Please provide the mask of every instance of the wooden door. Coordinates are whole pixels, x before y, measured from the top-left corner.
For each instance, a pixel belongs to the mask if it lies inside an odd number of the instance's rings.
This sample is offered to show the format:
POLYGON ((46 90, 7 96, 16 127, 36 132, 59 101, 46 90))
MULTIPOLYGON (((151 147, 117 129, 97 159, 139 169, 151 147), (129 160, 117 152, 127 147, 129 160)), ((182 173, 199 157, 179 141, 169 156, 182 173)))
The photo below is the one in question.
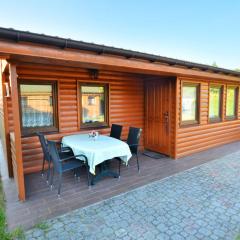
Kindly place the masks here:
POLYGON ((154 151, 162 153, 170 156, 170 120, 171 114, 170 110, 171 102, 171 79, 160 79, 158 80, 146 81, 145 94, 145 110, 146 118, 145 127, 145 148, 154 151))

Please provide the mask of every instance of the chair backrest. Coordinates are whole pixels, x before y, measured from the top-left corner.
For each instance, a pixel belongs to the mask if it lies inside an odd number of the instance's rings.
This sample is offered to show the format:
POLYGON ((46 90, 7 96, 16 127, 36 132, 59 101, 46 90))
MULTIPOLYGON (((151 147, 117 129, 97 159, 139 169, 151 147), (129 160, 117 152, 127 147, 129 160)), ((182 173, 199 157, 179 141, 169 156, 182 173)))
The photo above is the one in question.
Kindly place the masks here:
POLYGON ((55 142, 53 141, 48 140, 47 143, 48 143, 49 151, 50 156, 53 163, 54 169, 54 170, 58 172, 62 172, 62 166, 58 152, 57 147, 55 142))
POLYGON ((135 154, 137 154, 139 142, 142 130, 141 128, 130 127, 129 130, 127 141, 127 143, 130 147, 131 152, 135 154), (130 145, 135 145, 133 146, 130 145))
POLYGON ((112 124, 111 128, 110 137, 117 138, 115 139, 120 139, 122 131, 122 127, 121 125, 113 124, 112 124))
POLYGON ((51 161, 49 154, 49 150, 48 147, 47 142, 44 135, 41 133, 36 133, 36 134, 38 137, 41 145, 45 160, 47 161, 51 161))

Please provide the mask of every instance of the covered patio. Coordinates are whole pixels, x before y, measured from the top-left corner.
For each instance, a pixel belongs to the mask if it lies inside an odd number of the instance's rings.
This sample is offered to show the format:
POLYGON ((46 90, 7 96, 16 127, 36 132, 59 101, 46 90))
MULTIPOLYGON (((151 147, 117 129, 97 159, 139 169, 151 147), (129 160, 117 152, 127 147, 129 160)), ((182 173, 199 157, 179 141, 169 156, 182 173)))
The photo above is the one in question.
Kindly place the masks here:
MULTIPOLYGON (((121 179, 105 178, 90 188, 88 188, 85 172, 84 171, 79 182, 75 181, 72 174, 68 174, 64 175, 61 198, 57 198, 57 189, 50 190, 45 181, 41 176, 39 172, 25 175, 26 191, 28 201, 23 202, 19 202, 16 187, 14 180, 4 180, 4 189, 6 196, 6 205, 9 229, 12 229, 20 225, 27 229, 42 221, 68 212, 75 209, 81 208, 112 197, 150 183, 173 175, 186 170, 239 151, 240 146, 239 142, 229 144, 215 148, 183 158, 179 161, 173 161, 169 158, 154 159, 141 155, 140 162, 141 172, 138 173, 135 159, 131 159, 129 167, 122 167, 121 179)), ((112 162, 112 169, 117 169, 117 162, 112 162)))

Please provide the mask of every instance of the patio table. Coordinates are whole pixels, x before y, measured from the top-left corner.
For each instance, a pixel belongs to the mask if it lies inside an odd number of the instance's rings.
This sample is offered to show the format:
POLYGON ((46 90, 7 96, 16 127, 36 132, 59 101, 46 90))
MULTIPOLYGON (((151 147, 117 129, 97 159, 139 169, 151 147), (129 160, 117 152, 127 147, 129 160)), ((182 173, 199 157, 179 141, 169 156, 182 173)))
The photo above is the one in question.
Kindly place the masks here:
MULTIPOLYGON (((73 151, 74 155, 83 154, 88 158, 89 171, 95 176, 95 167, 99 164, 111 159, 118 157, 127 164, 132 155, 130 150, 128 144, 120 140, 110 137, 102 135, 99 135, 96 140, 90 138, 88 134, 79 134, 75 135, 64 136, 62 139, 63 144, 70 147, 73 151)), ((105 175, 117 177, 119 174, 113 174, 107 169, 105 169, 105 175)))

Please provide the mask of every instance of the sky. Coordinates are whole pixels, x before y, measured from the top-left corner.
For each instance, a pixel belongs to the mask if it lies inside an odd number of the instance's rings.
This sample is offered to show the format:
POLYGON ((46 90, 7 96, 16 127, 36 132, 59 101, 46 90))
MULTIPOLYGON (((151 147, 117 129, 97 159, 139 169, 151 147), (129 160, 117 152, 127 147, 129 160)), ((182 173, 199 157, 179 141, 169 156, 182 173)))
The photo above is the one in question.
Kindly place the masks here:
POLYGON ((42 0, 0 0, 1 11, 0 16, 0 26, 50 35, 57 36, 112 46, 165 56, 189 61, 211 65, 215 62, 220 67, 231 69, 240 68, 240 0, 234 0, 134 0, 42 0))

